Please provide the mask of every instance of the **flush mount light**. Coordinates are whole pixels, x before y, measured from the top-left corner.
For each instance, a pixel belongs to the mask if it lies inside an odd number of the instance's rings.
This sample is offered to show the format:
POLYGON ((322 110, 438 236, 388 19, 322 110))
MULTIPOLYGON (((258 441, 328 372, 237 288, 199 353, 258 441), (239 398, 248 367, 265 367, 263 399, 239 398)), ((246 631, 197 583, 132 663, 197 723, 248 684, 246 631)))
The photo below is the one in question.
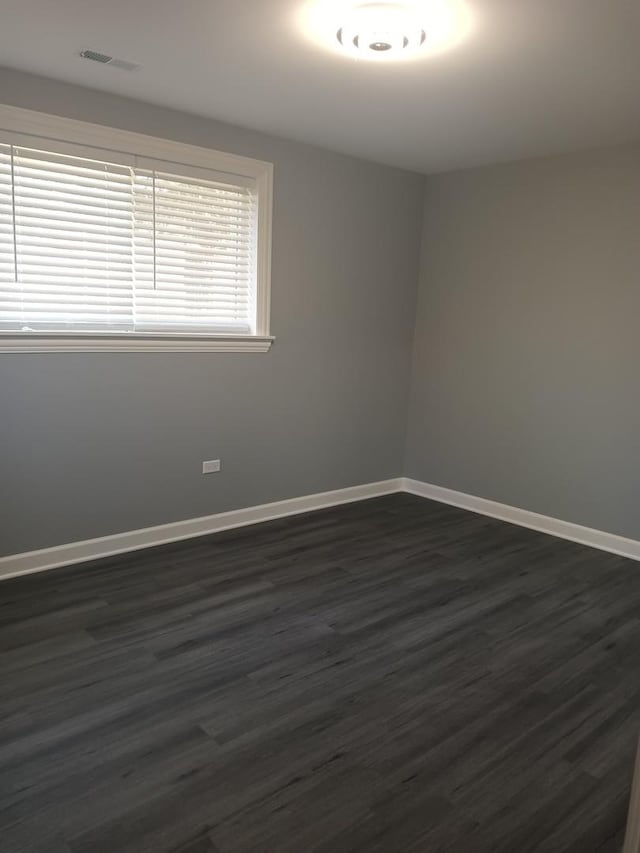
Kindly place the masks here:
POLYGON ((340 45, 347 50, 366 54, 372 51, 375 55, 417 50, 426 40, 426 34, 418 15, 409 7, 404 4, 370 2, 354 7, 346 17, 345 23, 337 30, 336 37, 340 45))
POLYGON ((376 61, 390 61, 410 59, 442 52, 462 40, 470 28, 470 16, 465 0, 398 0, 394 2, 374 0, 309 0, 302 11, 302 25, 308 36, 325 47, 351 57, 376 61))

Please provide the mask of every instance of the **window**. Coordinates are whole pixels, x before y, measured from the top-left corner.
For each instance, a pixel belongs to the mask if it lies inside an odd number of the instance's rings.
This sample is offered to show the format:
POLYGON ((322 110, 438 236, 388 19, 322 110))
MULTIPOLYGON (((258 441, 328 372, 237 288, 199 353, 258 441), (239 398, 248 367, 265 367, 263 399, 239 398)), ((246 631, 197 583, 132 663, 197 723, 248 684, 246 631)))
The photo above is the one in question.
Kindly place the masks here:
POLYGON ((268 329, 272 166, 259 161, 8 107, 0 107, 0 131, 0 349, 7 351, 41 350, 184 349, 267 351, 271 342, 268 329))

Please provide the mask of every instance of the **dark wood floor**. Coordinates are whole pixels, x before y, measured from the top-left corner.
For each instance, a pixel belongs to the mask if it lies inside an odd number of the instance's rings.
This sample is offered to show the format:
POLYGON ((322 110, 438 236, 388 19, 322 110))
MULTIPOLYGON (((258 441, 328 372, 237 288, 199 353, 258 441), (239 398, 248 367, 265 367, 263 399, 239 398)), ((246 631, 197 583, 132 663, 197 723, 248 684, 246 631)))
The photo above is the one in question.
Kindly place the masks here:
POLYGON ((640 713, 640 566, 636 563, 411 496, 396 495, 0 584, 0 851, 7 853, 406 853, 440 851, 467 853, 612 853, 621 847, 640 713))

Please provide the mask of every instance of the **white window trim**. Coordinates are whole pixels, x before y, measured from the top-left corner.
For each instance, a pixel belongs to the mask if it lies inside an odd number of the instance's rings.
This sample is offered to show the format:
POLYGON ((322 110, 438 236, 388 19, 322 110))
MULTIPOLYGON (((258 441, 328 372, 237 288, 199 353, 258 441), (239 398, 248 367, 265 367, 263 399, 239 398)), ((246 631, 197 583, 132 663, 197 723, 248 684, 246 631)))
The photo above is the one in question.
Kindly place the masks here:
POLYGON ((0 332, 0 353, 39 352, 109 352, 117 351, 188 352, 268 352, 274 339, 270 334, 270 300, 273 176, 273 164, 251 158, 137 133, 0 104, 0 130, 130 154, 250 177, 256 180, 259 201, 257 230, 258 247, 256 335, 200 335, 82 332, 47 333, 21 332, 0 332))

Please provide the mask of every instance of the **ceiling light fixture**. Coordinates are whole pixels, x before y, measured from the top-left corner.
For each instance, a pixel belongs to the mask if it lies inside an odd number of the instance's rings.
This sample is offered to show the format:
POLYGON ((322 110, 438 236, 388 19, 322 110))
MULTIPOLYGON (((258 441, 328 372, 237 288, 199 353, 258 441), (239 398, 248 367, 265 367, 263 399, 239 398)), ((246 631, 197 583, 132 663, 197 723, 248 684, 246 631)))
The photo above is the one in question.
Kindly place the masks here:
POLYGON ((441 52, 452 47, 464 38, 470 27, 470 15, 464 0, 398 0, 394 2, 379 0, 364 0, 349 2, 342 0, 310 0, 303 9, 302 25, 309 36, 326 47, 357 58, 378 61, 409 59, 441 52))
POLYGON ((336 37, 341 46, 351 52, 354 48, 359 53, 372 52, 376 54, 418 49, 426 41, 426 34, 418 15, 405 4, 368 2, 355 7, 347 17, 346 22, 337 30, 336 37))

